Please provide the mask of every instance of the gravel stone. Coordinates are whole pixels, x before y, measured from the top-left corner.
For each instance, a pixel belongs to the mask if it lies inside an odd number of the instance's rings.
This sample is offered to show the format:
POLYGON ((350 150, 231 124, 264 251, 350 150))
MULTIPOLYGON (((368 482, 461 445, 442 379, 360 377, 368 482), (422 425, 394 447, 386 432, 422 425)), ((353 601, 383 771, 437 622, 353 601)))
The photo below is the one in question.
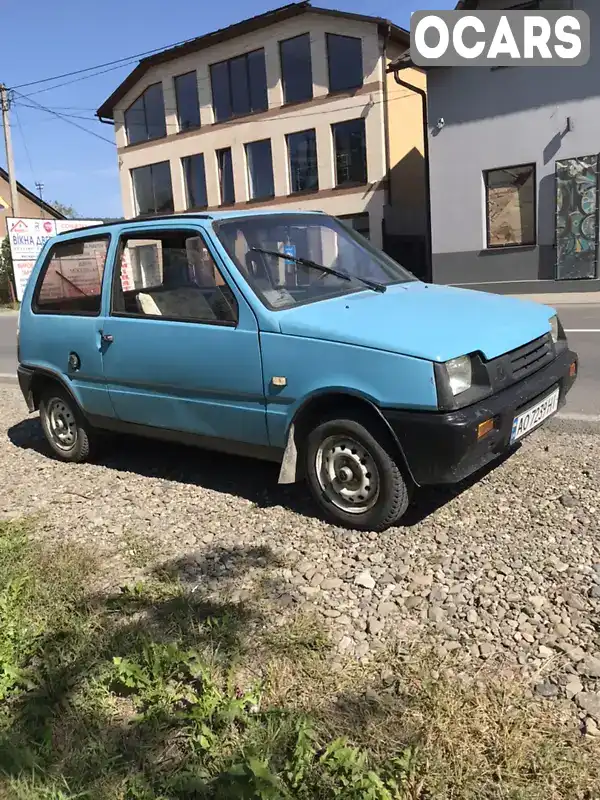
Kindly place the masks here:
POLYGON ((376 583, 374 579, 371 574, 367 571, 365 571, 356 576, 354 583, 359 586, 369 589, 373 589, 375 587, 376 583))
POLYGON ((327 578, 321 582, 320 587, 323 590, 334 590, 339 588, 343 585, 344 581, 339 578, 327 578))
POLYGON ((539 684, 535 687, 535 691, 537 695, 544 698, 551 699, 557 697, 559 693, 559 688, 555 684, 548 682, 543 683, 539 684))
POLYGON ((397 611, 397 605, 392 602, 381 602, 377 608, 377 612, 380 617, 385 617, 394 612, 397 611))
POLYGON ((596 658, 591 656, 586 656, 578 665, 578 671, 581 675, 592 678, 600 678, 600 658, 596 658))
POLYGON ((589 714, 596 722, 600 722, 600 694, 595 692, 581 692, 574 698, 578 706, 589 714))
POLYGON ((483 658, 496 654, 534 682, 547 681, 578 702, 589 718, 598 718, 600 640, 596 626, 600 609, 600 510, 597 497, 600 483, 600 437, 582 433, 557 433, 548 426, 530 435, 514 455, 478 481, 410 526, 399 526, 388 534, 351 532, 322 521, 301 486, 278 486, 271 467, 255 461, 250 470, 243 460, 139 440, 120 448, 110 442, 96 463, 69 465, 48 457, 37 415, 29 415, 18 387, 0 383, 0 413, 4 434, 0 439, 0 519, 9 520, 34 515, 40 520, 34 535, 45 541, 85 546, 101 565, 101 591, 116 591, 154 569, 169 566, 187 585, 208 587, 217 601, 235 597, 236 602, 270 601, 283 621, 300 609, 320 612, 341 654, 370 657, 379 645, 424 643, 468 662, 464 669, 477 671, 483 658), (535 677, 541 667, 553 671, 545 678, 535 677))
POLYGON ((585 734, 591 737, 600 737, 600 728, 595 720, 591 717, 586 717, 584 724, 584 730, 585 734))
POLYGON ((583 692, 584 687, 579 679, 575 678, 570 680, 565 686, 565 692, 567 699, 571 700, 577 695, 583 692))
POLYGON ((433 581, 432 575, 426 574, 416 574, 412 576, 412 583, 419 587, 428 587, 432 585, 433 581))
POLYGON ((370 633, 375 635, 382 631, 384 627, 384 623, 380 620, 376 618, 370 618, 367 623, 367 628, 370 633))

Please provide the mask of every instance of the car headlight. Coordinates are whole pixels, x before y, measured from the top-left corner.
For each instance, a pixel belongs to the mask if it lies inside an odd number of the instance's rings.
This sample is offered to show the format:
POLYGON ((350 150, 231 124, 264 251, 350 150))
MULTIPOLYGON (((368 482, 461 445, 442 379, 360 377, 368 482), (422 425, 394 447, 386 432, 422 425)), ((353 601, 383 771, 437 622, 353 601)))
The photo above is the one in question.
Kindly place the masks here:
POLYGON ((448 379, 448 384, 454 397, 471 388, 473 376, 472 361, 470 356, 463 356, 446 361, 444 366, 448 379))
POLYGON ((556 344, 559 338, 559 322, 558 317, 559 316, 555 315, 549 319, 551 334, 553 343, 556 344))

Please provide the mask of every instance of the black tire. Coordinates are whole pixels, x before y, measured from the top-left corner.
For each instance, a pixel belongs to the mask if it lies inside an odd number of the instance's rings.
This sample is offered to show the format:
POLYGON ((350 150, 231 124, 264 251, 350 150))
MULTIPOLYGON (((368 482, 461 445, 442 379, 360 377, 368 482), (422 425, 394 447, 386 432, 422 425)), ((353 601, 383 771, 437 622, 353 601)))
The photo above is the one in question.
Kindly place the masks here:
POLYGON ((82 463, 89 460, 93 452, 96 438, 93 430, 82 414, 78 406, 69 393, 57 385, 52 385, 43 390, 39 406, 40 419, 45 436, 56 458, 67 462, 82 463), (61 446, 58 441, 57 435, 53 433, 52 414, 57 413, 67 421, 73 444, 69 447, 66 442, 61 446))
POLYGON ((310 432, 305 450, 306 474, 311 493, 326 517, 334 523, 351 529, 381 532, 398 522, 409 506, 412 487, 405 479, 398 464, 394 444, 384 428, 367 417, 353 413, 344 418, 328 417, 310 432), (331 437, 348 437, 363 447, 377 469, 379 486, 377 496, 372 505, 361 512, 346 511, 333 502, 324 489, 318 474, 317 456, 322 444, 331 437))

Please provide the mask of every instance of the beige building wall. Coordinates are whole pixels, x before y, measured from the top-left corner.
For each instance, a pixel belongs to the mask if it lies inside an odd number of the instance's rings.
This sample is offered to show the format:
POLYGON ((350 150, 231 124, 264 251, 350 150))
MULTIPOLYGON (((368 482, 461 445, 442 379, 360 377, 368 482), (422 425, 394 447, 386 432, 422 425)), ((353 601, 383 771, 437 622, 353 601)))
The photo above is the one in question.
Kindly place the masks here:
MULTIPOLYGON (((427 222, 426 209, 426 172, 422 100, 420 95, 398 84, 395 80, 393 73, 387 73, 388 123, 387 131, 390 163, 390 203, 393 209, 386 217, 387 230, 392 234, 405 235, 425 235, 427 222)), ((412 67, 401 71, 400 75, 404 81, 426 91, 426 74, 412 67)), ((391 49, 388 53, 388 64, 402 53, 399 49, 391 49)))
POLYGON ((136 214, 130 172, 133 168, 163 161, 170 161, 175 211, 184 211, 186 207, 182 157, 204 153, 209 209, 220 205, 216 150, 232 147, 236 208, 285 205, 291 209, 322 210, 337 216, 369 212, 371 241, 382 245, 382 224, 385 202, 384 181, 386 177, 384 101, 383 85, 386 79, 381 41, 376 24, 307 13, 150 69, 140 82, 117 105, 114 112, 122 197, 125 216, 136 214), (265 49, 269 107, 267 111, 214 124, 209 65, 262 47, 265 49), (368 184, 358 187, 336 189, 334 153, 331 126, 335 123, 361 117, 365 118, 368 184), (311 55, 314 86, 313 101, 284 106, 279 54, 279 41, 309 32, 311 37, 311 55), (361 37, 363 50, 364 84, 357 92, 328 95, 328 74, 325 36, 327 32, 361 37), (127 147, 123 113, 146 87, 158 81, 162 82, 166 110, 167 138, 127 147), (319 192, 291 197, 286 141, 287 134, 312 128, 316 130, 319 171, 319 192), (258 203, 250 200, 245 152, 245 143, 271 138, 275 192, 275 199, 258 203), (197 72, 202 128, 178 133, 173 79, 177 76, 193 70, 197 72))
MULTIPOLYGON (((7 226, 6 221, 7 217, 13 216, 11 207, 10 190, 9 182, 0 174, 0 239, 4 238, 7 234, 7 226)), ((21 192, 19 191, 19 217, 38 219, 54 219, 58 217, 49 213, 21 192)))

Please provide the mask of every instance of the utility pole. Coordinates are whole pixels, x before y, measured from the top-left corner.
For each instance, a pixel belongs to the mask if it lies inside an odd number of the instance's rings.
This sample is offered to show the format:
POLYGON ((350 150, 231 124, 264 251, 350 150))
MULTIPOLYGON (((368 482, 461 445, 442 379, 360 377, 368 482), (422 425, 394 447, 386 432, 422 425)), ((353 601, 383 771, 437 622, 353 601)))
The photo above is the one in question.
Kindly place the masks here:
MULTIPOLYGON (((40 182, 36 182, 35 186, 38 189, 40 200, 43 204, 43 194, 44 184, 40 182)), ((45 217, 44 207, 42 205, 42 219, 46 218, 45 217)))
POLYGON ((6 86, 0 83, 0 98, 2 109, 2 115, 5 141, 7 168, 9 179, 11 200, 12 212, 12 217, 19 217, 19 200, 16 181, 13 155, 9 115, 10 103, 6 86))

